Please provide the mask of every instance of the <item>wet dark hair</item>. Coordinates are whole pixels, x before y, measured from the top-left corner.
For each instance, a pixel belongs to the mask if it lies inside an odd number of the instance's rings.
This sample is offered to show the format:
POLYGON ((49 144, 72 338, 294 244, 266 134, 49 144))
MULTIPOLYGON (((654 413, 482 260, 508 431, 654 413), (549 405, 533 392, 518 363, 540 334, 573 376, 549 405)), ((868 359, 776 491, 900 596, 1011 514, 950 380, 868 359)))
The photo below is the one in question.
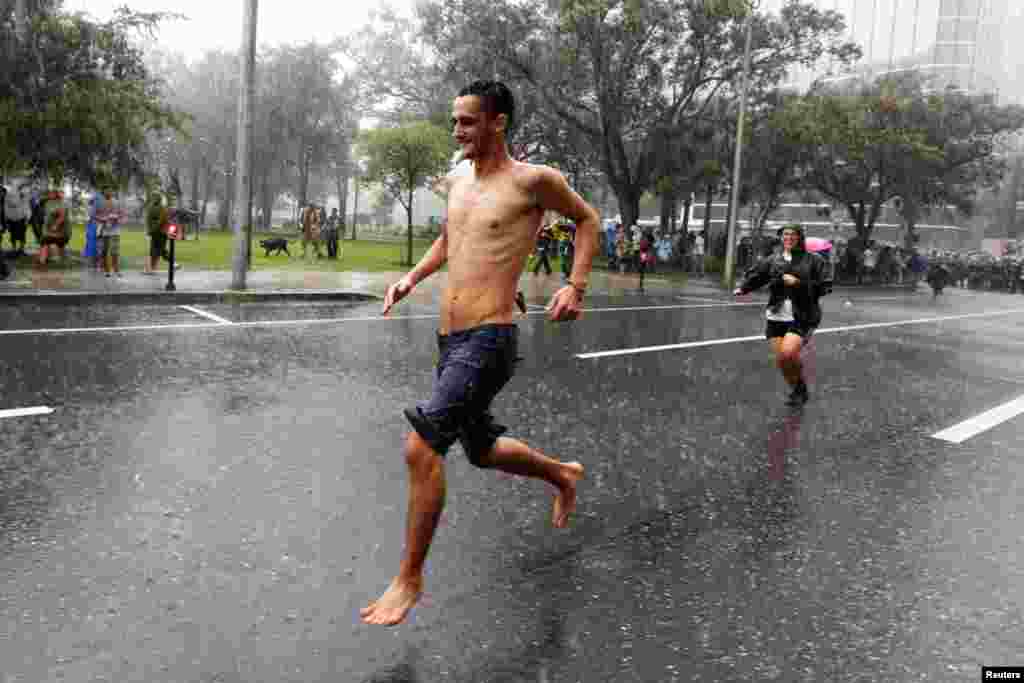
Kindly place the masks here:
POLYGON ((458 97, 476 96, 481 98, 483 110, 492 118, 504 113, 507 117, 506 134, 510 131, 513 125, 515 114, 515 103, 513 94, 504 83, 496 81, 478 80, 459 90, 458 97))

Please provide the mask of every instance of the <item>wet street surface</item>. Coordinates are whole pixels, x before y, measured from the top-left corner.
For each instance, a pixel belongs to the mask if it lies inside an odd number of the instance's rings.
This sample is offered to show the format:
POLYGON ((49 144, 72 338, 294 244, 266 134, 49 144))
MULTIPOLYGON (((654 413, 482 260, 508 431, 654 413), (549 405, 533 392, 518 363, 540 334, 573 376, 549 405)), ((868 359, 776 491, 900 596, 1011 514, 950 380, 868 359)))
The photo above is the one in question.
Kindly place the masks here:
POLYGON ((447 457, 447 507, 428 562, 426 595, 407 623, 392 629, 362 625, 357 611, 386 588, 401 556, 407 490, 402 409, 429 396, 436 353, 436 305, 424 297, 401 303, 390 319, 379 318, 380 303, 277 303, 164 306, 8 304, 0 312, 2 410, 47 406, 53 414, 0 416, 0 682, 308 682, 346 683, 680 681, 976 681, 983 666, 1019 664, 1024 645, 1024 549, 1020 521, 1024 466, 1024 413, 953 444, 934 435, 1024 396, 1024 297, 953 290, 944 298, 892 289, 841 290, 826 298, 823 326, 805 353, 813 399, 801 412, 784 407, 785 387, 763 340, 764 297, 736 301, 712 291, 681 295, 663 286, 646 295, 616 290, 588 298, 586 317, 572 325, 545 321, 546 295, 527 289, 531 310, 519 320, 521 365, 493 409, 510 434, 557 458, 581 461, 588 470, 570 529, 550 528, 552 494, 543 484, 471 467, 457 445, 447 457))

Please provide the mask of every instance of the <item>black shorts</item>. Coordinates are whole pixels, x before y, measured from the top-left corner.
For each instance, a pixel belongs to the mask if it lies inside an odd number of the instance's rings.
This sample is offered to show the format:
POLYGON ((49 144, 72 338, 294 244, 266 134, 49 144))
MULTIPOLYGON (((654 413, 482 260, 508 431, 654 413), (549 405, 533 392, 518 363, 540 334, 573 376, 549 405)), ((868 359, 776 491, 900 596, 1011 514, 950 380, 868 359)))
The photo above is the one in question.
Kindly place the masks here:
POLYGON ((798 335, 806 340, 810 338, 814 332, 814 328, 803 326, 794 321, 790 322, 785 322, 768 320, 766 326, 766 339, 781 338, 791 333, 798 335))
POLYGON ((405 410, 405 415, 415 430, 437 453, 444 456, 456 441, 460 442, 470 462, 479 467, 483 458, 489 454, 499 436, 508 430, 496 422, 489 411, 493 399, 512 377, 517 360, 518 328, 513 324, 493 324, 438 336, 439 359, 433 395, 427 403, 405 410))
POLYGON ((156 259, 164 255, 167 241, 167 235, 161 231, 150 235, 150 257, 156 259))

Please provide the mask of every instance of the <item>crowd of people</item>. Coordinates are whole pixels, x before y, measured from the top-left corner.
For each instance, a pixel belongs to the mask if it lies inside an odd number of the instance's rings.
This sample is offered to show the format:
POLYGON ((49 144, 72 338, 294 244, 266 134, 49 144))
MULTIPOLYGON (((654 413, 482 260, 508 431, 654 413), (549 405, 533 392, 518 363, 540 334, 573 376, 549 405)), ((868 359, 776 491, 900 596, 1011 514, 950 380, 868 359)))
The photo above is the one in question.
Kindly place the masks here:
POLYGON ((10 188, 0 184, 0 280, 10 277, 11 269, 7 261, 9 257, 17 258, 26 254, 28 233, 30 228, 38 248, 35 261, 38 266, 45 266, 55 255, 62 260, 66 259, 65 248, 71 238, 70 208, 61 189, 41 190, 25 182, 10 188), (11 250, 5 252, 3 245, 5 235, 10 242, 11 250))

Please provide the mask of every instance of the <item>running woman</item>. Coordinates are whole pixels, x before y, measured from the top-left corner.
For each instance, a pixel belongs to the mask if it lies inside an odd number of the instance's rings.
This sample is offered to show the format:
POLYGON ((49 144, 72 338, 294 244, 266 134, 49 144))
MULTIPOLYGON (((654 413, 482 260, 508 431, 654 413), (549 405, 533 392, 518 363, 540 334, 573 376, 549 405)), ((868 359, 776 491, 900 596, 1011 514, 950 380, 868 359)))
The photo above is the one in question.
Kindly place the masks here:
POLYGON ((781 230, 782 246, 758 263, 747 272, 741 285, 734 290, 735 295, 744 295, 766 285, 770 286, 770 298, 766 313, 766 336, 775 355, 776 362, 791 390, 787 405, 798 407, 809 401, 809 391, 804 378, 800 352, 822 320, 822 313, 818 299, 830 291, 831 284, 827 278, 827 265, 823 258, 805 250, 805 236, 801 225, 788 225, 781 230))
POLYGON ((564 527, 576 505, 576 487, 585 470, 578 462, 559 462, 515 439, 501 436, 507 429, 496 423, 489 410, 492 401, 513 375, 517 356, 517 332, 514 309, 518 282, 547 209, 576 221, 576 255, 568 282, 554 294, 547 308, 551 321, 578 320, 597 243, 599 214, 568 186, 562 174, 551 168, 516 162, 507 155, 506 136, 514 116, 514 99, 507 87, 498 82, 478 81, 463 89, 454 101, 452 120, 454 137, 473 166, 470 174, 448 176, 439 188, 448 194, 447 226, 418 264, 385 293, 384 316, 420 282, 447 263, 449 275, 441 299, 438 344, 440 352, 433 394, 429 401, 404 410, 413 430, 407 436, 404 452, 410 479, 405 545, 399 571, 383 595, 360 612, 364 623, 390 625, 401 622, 420 598, 423 588, 423 566, 443 508, 445 493, 445 454, 457 440, 473 465, 544 480, 554 488, 553 526, 564 527))

